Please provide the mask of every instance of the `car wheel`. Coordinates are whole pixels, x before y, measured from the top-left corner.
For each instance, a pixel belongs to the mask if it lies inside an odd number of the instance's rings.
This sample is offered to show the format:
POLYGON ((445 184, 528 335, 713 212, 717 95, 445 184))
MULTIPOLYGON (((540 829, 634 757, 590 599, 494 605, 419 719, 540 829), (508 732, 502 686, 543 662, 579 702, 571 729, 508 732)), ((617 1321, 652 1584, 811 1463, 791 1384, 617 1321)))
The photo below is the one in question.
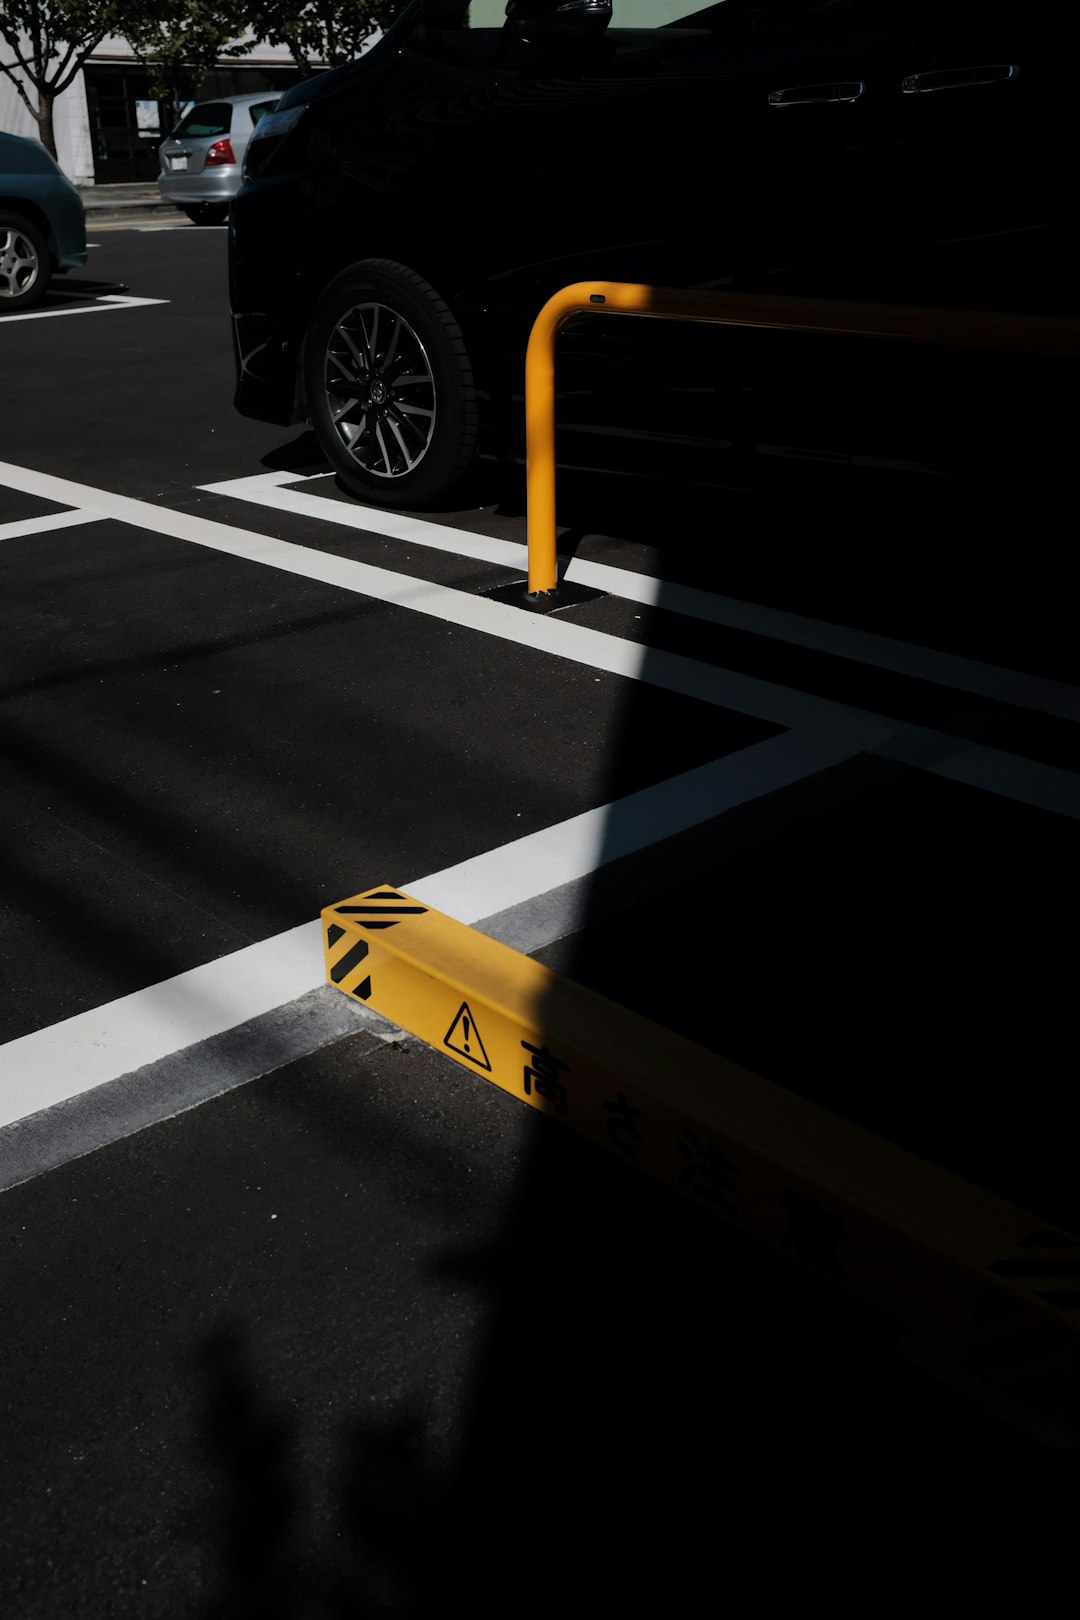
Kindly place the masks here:
POLYGON ((51 275, 52 267, 47 244, 38 227, 17 213, 0 211, 0 314, 33 307, 44 298, 51 275))
POLYGON ((477 457, 478 417, 472 369, 460 327, 437 291, 413 270, 387 260, 370 260, 351 266, 327 287, 313 312, 305 347, 305 381, 312 424, 324 452, 351 492, 373 504, 408 507, 443 501, 465 482, 477 457))
POLYGON ((225 224, 228 218, 228 205, 199 204, 184 207, 183 211, 195 226, 213 226, 225 224))

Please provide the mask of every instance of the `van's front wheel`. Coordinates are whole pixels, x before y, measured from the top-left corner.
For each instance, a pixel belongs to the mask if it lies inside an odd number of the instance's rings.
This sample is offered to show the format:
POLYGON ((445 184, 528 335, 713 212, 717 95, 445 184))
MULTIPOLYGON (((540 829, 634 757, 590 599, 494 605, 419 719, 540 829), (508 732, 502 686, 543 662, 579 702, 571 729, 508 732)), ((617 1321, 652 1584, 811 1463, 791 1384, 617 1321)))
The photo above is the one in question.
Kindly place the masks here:
POLYGON ((385 259, 359 262, 337 277, 323 293, 312 316, 305 347, 305 386, 313 426, 323 451, 352 493, 373 504, 409 507, 443 501, 462 485, 474 466, 477 446, 477 407, 471 366, 460 328, 440 295, 417 273, 385 259))

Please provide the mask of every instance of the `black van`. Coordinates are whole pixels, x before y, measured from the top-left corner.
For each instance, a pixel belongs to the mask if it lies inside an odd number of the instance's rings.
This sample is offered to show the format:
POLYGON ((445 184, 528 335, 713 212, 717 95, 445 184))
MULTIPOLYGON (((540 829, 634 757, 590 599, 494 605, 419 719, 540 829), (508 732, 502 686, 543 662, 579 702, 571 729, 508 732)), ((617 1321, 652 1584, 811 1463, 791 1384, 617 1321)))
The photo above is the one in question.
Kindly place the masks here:
MULTIPOLYGON (((1080 55, 1080 6, 1069 0, 559 0, 413 0, 381 41, 357 62, 290 89, 254 132, 229 231, 239 411, 281 425, 309 420, 346 485, 365 500, 405 507, 444 501, 468 474, 478 453, 521 455, 524 350, 531 323, 549 294, 581 278, 1071 315, 1077 308, 1076 112, 1066 75, 1080 55)), ((557 405, 560 461, 604 469, 723 479, 733 459, 769 456, 823 463, 971 472, 1068 449, 1074 408, 1072 365, 956 352, 619 319, 577 320, 560 341, 557 405)))

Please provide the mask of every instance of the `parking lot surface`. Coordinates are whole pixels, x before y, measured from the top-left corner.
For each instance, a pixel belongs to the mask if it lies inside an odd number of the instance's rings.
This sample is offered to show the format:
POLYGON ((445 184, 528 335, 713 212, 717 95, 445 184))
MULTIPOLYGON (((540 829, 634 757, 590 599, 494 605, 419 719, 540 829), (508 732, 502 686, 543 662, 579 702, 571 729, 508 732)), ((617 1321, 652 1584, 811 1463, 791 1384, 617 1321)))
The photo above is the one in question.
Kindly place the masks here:
POLYGON ((1031 1536, 1055 1559, 1075 1505, 1074 1463, 1052 1424, 993 1413, 858 1307, 672 1199, 324 987, 317 918, 321 906, 377 885, 439 885, 449 911, 623 1004, 1064 1228, 1080 1229, 1069 1110, 1075 971, 1063 934, 1076 904, 1080 683, 1053 516, 1043 494, 1008 480, 982 493, 808 468, 727 488, 653 487, 576 472, 559 483, 566 600, 541 614, 523 602, 525 519, 520 477, 485 467, 468 509, 417 516, 362 509, 337 486, 309 433, 245 421, 232 412, 224 230, 112 228, 37 315, 0 322, 6 396, 0 465, 5 1000, 0 1010, 0 1197, 5 1244, 3 1607, 11 1615, 608 1614, 645 1595, 658 1608, 840 1582, 864 1594, 944 1567, 971 1590, 1029 1580, 1031 1536))

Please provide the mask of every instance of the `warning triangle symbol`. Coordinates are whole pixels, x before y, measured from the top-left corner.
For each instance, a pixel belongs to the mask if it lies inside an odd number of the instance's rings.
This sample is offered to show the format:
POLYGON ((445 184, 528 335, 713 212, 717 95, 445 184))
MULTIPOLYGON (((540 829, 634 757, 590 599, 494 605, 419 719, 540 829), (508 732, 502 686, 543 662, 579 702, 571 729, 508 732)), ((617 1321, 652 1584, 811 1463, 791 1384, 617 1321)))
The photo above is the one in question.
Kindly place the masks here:
POLYGON ((491 1064, 468 1003, 463 1002, 444 1039, 444 1046, 490 1073, 491 1064))

